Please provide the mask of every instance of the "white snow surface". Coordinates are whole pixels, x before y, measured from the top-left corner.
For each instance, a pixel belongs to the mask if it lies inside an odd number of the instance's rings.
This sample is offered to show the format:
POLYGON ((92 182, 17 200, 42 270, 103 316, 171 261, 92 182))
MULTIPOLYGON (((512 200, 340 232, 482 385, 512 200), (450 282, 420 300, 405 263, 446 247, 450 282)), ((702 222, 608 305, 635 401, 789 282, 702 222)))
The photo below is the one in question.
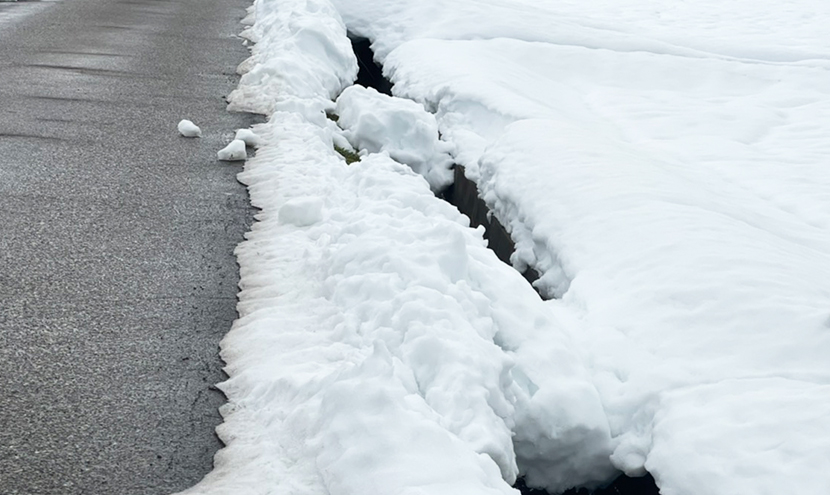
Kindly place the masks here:
POLYGON ((830 188, 830 4, 809 0, 664 1, 390 0, 256 0, 246 35, 256 43, 231 106, 271 115, 256 131, 264 143, 241 176, 261 212, 250 238, 237 249, 242 272, 239 319, 222 345, 231 379, 221 386, 230 397, 220 434, 229 446, 218 454, 215 471, 189 493, 507 493, 517 473, 554 492, 609 481, 616 468, 633 475, 652 472, 663 495, 828 494, 830 483, 830 188), (515 266, 533 265, 542 275, 536 286, 553 300, 542 303, 514 272, 498 263, 463 217, 431 195, 426 181, 395 162, 395 139, 423 157, 452 152, 516 242, 515 266), (370 39, 393 84, 394 100, 355 88, 333 103, 356 75, 345 29, 370 39), (366 155, 349 167, 331 150, 348 139, 366 155), (430 122, 429 139, 407 137, 395 119, 430 122), (347 115, 341 128, 325 116, 334 110, 347 115), (443 140, 435 145, 432 121, 443 140))
POLYGON ((186 119, 182 119, 177 125, 177 129, 182 136, 190 138, 197 137, 201 137, 202 133, 200 128, 191 121, 186 119))
MULTIPOLYGON (((830 491, 830 396, 826 393, 830 380, 830 167, 830 73, 830 4, 813 1, 582 2, 464 1, 452 3, 334 1, 350 29, 371 39, 398 96, 411 98, 435 113, 442 135, 517 243, 514 265, 531 265, 543 273, 538 289, 559 299, 548 304, 576 341, 601 395, 615 445, 613 464, 630 474, 653 473, 664 495, 795 492, 817 494, 830 491)), ((543 474, 530 480, 550 486, 543 474)))
MULTIPOLYGON (((547 466, 563 485, 603 483, 613 476, 610 433, 597 390, 565 330, 521 276, 487 249, 480 230, 469 229, 469 220, 433 194, 428 180, 390 157, 393 148, 366 154, 360 162, 347 166, 333 146, 361 134, 362 123, 347 133, 326 117, 325 111, 335 110, 331 89, 321 85, 317 95, 290 91, 302 83, 288 80, 279 94, 265 97, 248 87, 244 75, 240 89, 231 94, 232 106, 270 113, 269 122, 253 128, 262 144, 238 178, 249 186, 252 203, 262 211, 237 252, 241 272, 239 318, 221 346, 230 379, 219 386, 229 397, 218 432, 227 446, 215 456, 215 469, 187 494, 271 493, 510 494, 518 472, 517 458, 547 466)), ((245 75, 266 66, 286 79, 291 73, 262 51, 294 43, 275 38, 295 36, 292 30, 335 31, 326 2, 257 3, 256 15, 277 23, 262 30, 273 38, 256 44, 245 75)), ((420 132, 435 153, 441 153, 433 120, 413 103, 383 100, 389 122, 433 123, 420 132)), ((353 72, 354 59, 343 59, 343 65, 316 65, 315 81, 336 81, 353 72)), ((305 47, 334 54, 345 35, 343 26, 330 45, 305 47)), ((403 124, 386 135, 392 138, 407 128, 403 124)), ((254 39, 260 17, 248 33, 254 39)), ((347 123, 351 109, 341 105, 347 123)))
POLYGON ((247 157, 246 142, 240 139, 234 139, 225 147, 217 152, 217 159, 224 161, 244 161, 247 157))
POLYGON ((410 166, 415 172, 425 177, 433 190, 439 191, 451 183, 453 179, 451 168, 453 160, 449 153, 453 149, 445 142, 440 141, 438 127, 435 117, 426 111, 423 106, 410 100, 387 96, 371 88, 356 85, 348 88, 337 98, 335 111, 339 118, 338 125, 345 130, 343 134, 356 149, 364 150, 370 153, 385 151, 395 160, 410 166))
POLYGON ((261 141, 255 132, 250 129, 238 129, 235 135, 235 140, 240 140, 244 142, 246 146, 253 147, 258 147, 261 145, 261 141))
POLYGON ((435 198, 424 179, 380 153, 348 166, 335 155, 327 132, 296 114, 278 112, 258 131, 266 142, 239 177, 250 187, 253 203, 262 210, 251 233, 237 251, 241 269, 240 318, 221 346, 230 379, 219 386, 229 397, 219 435, 229 445, 216 456, 216 469, 190 493, 514 493, 504 479, 513 480, 517 473, 511 431, 561 455, 566 448, 580 459, 587 476, 608 477, 609 434, 597 394, 564 331, 523 279, 487 250, 480 231, 467 228, 467 220, 449 205, 435 198), (561 380, 545 384, 548 375, 557 375, 561 380))

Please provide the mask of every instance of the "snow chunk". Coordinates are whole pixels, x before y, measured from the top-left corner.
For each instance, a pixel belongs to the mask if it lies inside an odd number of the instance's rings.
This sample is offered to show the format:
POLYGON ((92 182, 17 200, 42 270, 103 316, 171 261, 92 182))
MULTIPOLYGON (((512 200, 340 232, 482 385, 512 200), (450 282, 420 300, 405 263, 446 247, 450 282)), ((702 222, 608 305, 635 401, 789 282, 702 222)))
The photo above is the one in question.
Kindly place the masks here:
POLYGON ((201 137, 202 135, 201 129, 191 121, 186 119, 184 119, 179 122, 177 127, 179 132, 182 136, 190 138, 197 137, 201 137))
POLYGON ((252 147, 256 147, 260 146, 261 142, 260 138, 250 129, 238 129, 235 135, 235 140, 241 140, 245 142, 246 146, 252 147))
POLYGON ((283 224, 291 224, 301 227, 312 225, 322 220, 323 216, 323 202, 321 198, 317 197, 302 197, 292 199, 285 203, 279 210, 279 221, 283 224))
POLYGON ((255 23, 242 34, 255 42, 251 57, 240 65, 238 70, 242 75, 239 86, 229 96, 229 109, 268 114, 274 112, 281 101, 291 98, 332 100, 357 77, 358 66, 342 21, 334 8, 328 0, 286 0, 277 2, 265 0, 255 2, 255 23))
POLYGON ((218 159, 224 161, 241 161, 246 160, 247 156, 246 145, 245 141, 239 139, 235 139, 216 154, 218 159))
POLYGON ((345 130, 344 135, 356 149, 364 149, 371 153, 385 151, 396 161, 409 165, 416 172, 424 177, 434 191, 441 190, 452 182, 452 159, 449 153, 451 146, 439 140, 438 126, 434 116, 427 112, 422 105, 409 100, 384 95, 373 89, 355 85, 348 88, 338 97, 336 111, 339 117, 338 124, 345 130))

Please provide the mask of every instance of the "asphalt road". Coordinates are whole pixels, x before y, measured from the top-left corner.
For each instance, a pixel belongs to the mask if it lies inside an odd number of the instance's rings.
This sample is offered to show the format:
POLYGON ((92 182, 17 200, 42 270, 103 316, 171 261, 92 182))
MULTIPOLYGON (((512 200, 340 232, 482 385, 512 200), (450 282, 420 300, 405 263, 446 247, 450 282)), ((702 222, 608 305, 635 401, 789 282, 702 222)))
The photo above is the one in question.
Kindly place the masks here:
POLYGON ((256 117, 226 112, 223 97, 235 87, 234 69, 248 54, 236 35, 249 0, 67 0, 37 3, 0 3, 0 374, 0 494, 164 494, 190 487, 211 469, 213 453, 221 446, 214 433, 223 396, 210 387, 223 379, 217 345, 234 320, 238 271, 232 251, 252 220, 246 192, 234 179, 240 165, 216 162, 215 154, 238 127, 248 127, 256 117), (181 139, 175 125, 184 117, 202 125, 204 138, 181 139))

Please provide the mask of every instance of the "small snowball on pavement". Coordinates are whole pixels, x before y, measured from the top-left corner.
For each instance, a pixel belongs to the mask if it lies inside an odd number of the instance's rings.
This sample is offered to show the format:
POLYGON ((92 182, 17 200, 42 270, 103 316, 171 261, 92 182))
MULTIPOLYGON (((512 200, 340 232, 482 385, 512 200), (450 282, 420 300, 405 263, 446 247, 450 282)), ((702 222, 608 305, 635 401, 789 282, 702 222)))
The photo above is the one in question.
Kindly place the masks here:
POLYGON ((202 135, 200 128, 191 121, 184 119, 178 123, 178 130, 182 136, 190 138, 197 137, 201 137, 202 135))
POLYGON ((246 160, 247 157, 245 140, 235 139, 224 148, 217 153, 218 159, 224 161, 239 161, 246 160))
POLYGON ((235 139, 244 141, 246 145, 252 147, 256 147, 260 146, 261 142, 260 138, 253 131, 249 129, 240 129, 236 132, 235 139))

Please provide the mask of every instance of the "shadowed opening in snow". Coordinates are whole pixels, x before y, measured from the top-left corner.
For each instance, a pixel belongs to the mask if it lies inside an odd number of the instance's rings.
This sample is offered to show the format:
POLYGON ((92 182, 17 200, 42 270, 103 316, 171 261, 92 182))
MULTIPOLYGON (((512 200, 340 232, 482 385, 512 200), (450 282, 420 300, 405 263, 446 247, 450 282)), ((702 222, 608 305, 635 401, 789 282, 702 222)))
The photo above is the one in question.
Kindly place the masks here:
MULTIPOLYGON (((504 262, 511 265, 510 258, 515 250, 515 245, 506 229, 490 212, 484 201, 479 196, 477 187, 474 182, 466 178, 463 167, 459 165, 454 165, 454 182, 441 193, 441 197, 453 205, 470 218, 472 227, 484 226, 489 248, 494 251, 498 258, 504 262)), ((375 89, 379 92, 391 96, 392 83, 383 76, 383 67, 376 62, 370 39, 351 33, 347 33, 359 66, 359 71, 356 84, 375 89)), ((521 273, 531 284, 539 278, 539 273, 531 267, 521 273)), ((344 155, 348 162, 349 158, 344 155)))
MULTIPOLYGON (((484 236, 488 243, 488 247, 506 264, 511 265, 510 259, 515 250, 515 244, 506 229, 491 212, 484 200, 480 197, 476 183, 466 177, 463 166, 456 164, 453 168, 453 182, 440 193, 440 197, 456 207, 461 212, 470 218, 471 227, 483 226, 485 230, 484 236)), ((370 39, 348 33, 359 67, 359 71, 356 84, 375 89, 379 92, 391 96, 392 83, 383 76, 382 66, 375 61, 370 39)), ((586 489, 570 489, 562 495, 659 495, 659 491, 652 476, 648 473, 639 479, 621 475, 607 487, 592 492, 586 489)), ((544 490, 528 487, 521 476, 514 486, 522 495, 554 495, 544 490)), ((534 269, 529 267, 522 275, 530 284, 539 279, 539 273, 534 269)), ((352 160, 337 146, 336 150, 350 162, 359 159, 355 154, 352 160)), ((338 122, 338 116, 330 113, 329 118, 338 122)), ((542 298, 547 298, 537 290, 542 298)))
MULTIPOLYGON (((485 237, 488 241, 488 247, 505 263, 510 264, 510 258, 515 250, 515 245, 509 234, 502 224, 491 214, 485 202, 479 196, 476 184, 465 176, 464 167, 460 165, 454 165, 454 181, 443 193, 443 198, 453 205, 470 218, 472 227, 485 226, 485 237)), ((531 283, 539 278, 538 272, 529 267, 522 275, 531 283)))
MULTIPOLYGON (((606 487, 592 492, 586 489, 572 489, 567 491, 562 495, 660 495, 654 479, 649 473, 644 476, 637 478, 633 478, 623 475, 617 478, 613 483, 606 487)), ((514 486, 523 495, 551 495, 549 492, 538 489, 530 488, 526 486, 523 479, 519 478, 514 486)))
MULTIPOLYGON (((465 176, 463 165, 454 165, 454 182, 448 189, 443 192, 443 199, 449 202, 470 218, 472 228, 481 225, 485 227, 485 237, 488 241, 488 247, 493 250, 499 259, 510 265, 510 257, 515 249, 515 245, 506 229, 491 213, 485 202, 479 196, 476 184, 465 176)), ((659 491, 652 476, 648 472, 645 476, 638 478, 632 478, 622 474, 608 487, 591 492, 585 489, 575 489, 569 490, 562 495, 659 495, 659 491)), ((514 487, 524 495, 553 495, 546 491, 528 487, 520 477, 514 487)), ((533 268, 529 268, 522 275, 531 283, 540 277, 533 268)))
MULTIPOLYGON (((455 206, 463 213, 470 218, 472 228, 481 225, 485 227, 485 237, 488 241, 488 247, 505 263, 510 264, 510 257, 515 249, 515 245, 506 229, 491 213, 485 202, 479 196, 476 184, 465 176, 463 166, 455 165, 454 170, 454 182, 443 194, 443 198, 455 206)), ((585 489, 575 489, 569 490, 562 495, 660 495, 653 477, 649 474, 639 478, 633 478, 623 475, 619 477, 608 487, 591 492, 585 489)), ((546 491, 530 488, 525 484, 523 479, 519 478, 514 486, 524 495, 553 495, 546 491)), ((522 275, 531 283, 540 277, 533 268, 529 268, 522 275)))
POLYGON ((350 32, 348 35, 358 62, 359 67, 359 71, 356 83, 366 87, 374 88, 379 92, 391 96, 392 83, 383 76, 382 66, 376 63, 370 40, 366 38, 354 35, 350 32))

